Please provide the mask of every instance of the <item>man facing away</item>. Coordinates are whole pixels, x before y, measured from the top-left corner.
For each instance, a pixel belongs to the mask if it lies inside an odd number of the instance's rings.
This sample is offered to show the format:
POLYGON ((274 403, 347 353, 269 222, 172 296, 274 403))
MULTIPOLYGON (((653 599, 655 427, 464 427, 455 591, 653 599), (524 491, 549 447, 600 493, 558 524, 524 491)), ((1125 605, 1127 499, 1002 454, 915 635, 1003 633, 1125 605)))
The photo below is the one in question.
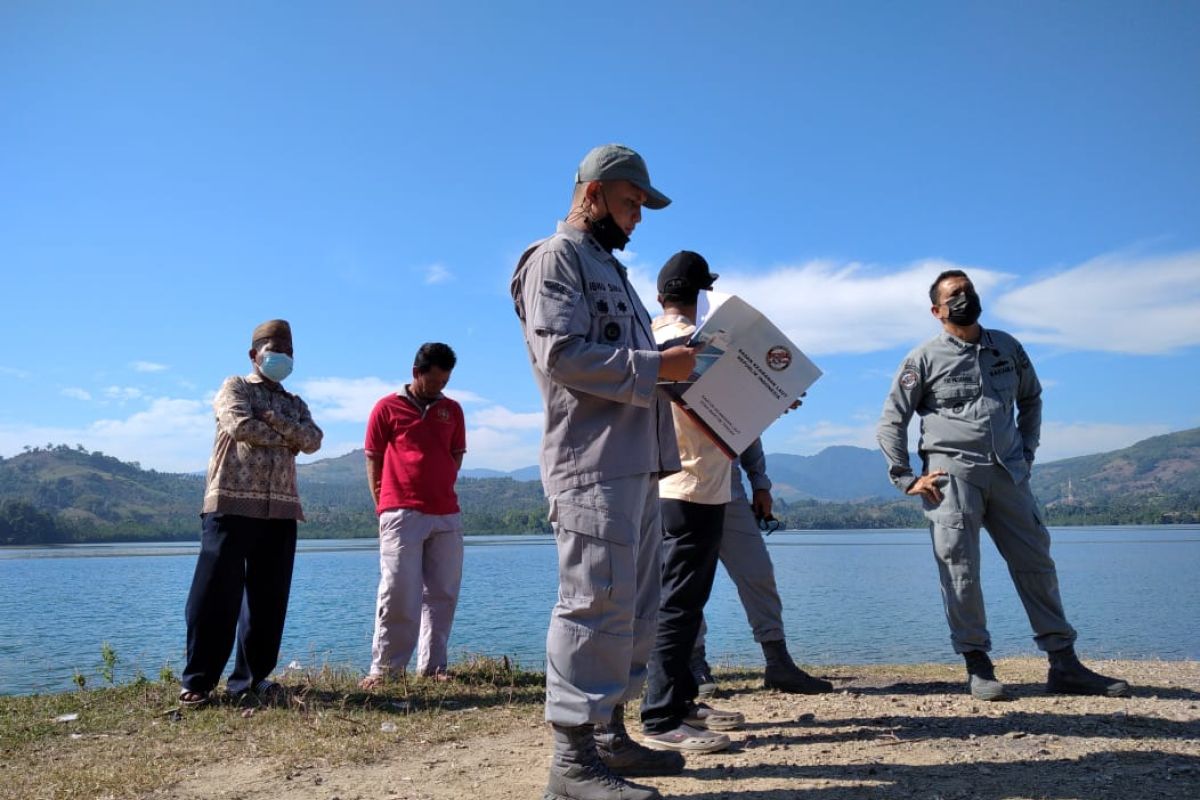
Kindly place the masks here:
MULTIPOLYGON (((691 670, 691 656, 702 622, 702 611, 712 589, 722 535, 725 508, 732 498, 730 460, 683 408, 672 403, 672 414, 682 470, 659 481, 663 526, 662 586, 655 643, 648 668, 647 686, 640 713, 647 747, 695 753, 715 752, 729 747, 729 737, 719 731, 736 729, 745 721, 741 713, 716 709, 696 702, 699 690, 691 670)), ((658 275, 658 298, 664 313, 653 320, 654 337, 662 345, 694 333, 698 292, 710 290, 717 276, 710 272, 707 262, 697 253, 682 250, 667 261, 658 275)))
POLYGON ((907 494, 921 497, 930 527, 953 648, 965 657, 970 694, 981 700, 1002 700, 1008 696, 987 654, 991 646, 980 582, 979 528, 986 527, 1007 566, 1035 634, 1035 642, 1049 657, 1047 691, 1055 693, 1126 696, 1128 683, 1087 670, 1074 653, 1075 632, 1064 615, 1049 538, 1028 481, 1041 434, 1041 386, 1028 356, 1018 341, 1007 333, 980 327, 981 302, 968 276, 958 269, 941 272, 930 288, 931 312, 943 327, 942 333, 910 352, 898 370, 878 424, 877 436, 895 486, 907 494), (923 474, 915 475, 909 463, 907 429, 913 413, 920 415, 923 474))
POLYGON ((424 676, 445 676, 448 662, 447 646, 461 585, 463 557, 463 528, 454 486, 466 449, 464 416, 460 405, 442 393, 456 364, 456 354, 444 343, 425 343, 417 351, 412 369, 412 383, 378 401, 369 416, 365 440, 367 480, 379 519, 380 571, 371 666, 360 686, 373 689, 388 677, 405 669, 419 641, 417 671, 424 676))
MULTIPOLYGON (((775 578, 774 569, 758 520, 772 520, 773 499, 761 439, 756 439, 731 466, 731 501, 725 508, 723 531, 718 555, 737 591, 755 640, 762 648, 765 660, 764 687, 788 693, 811 694, 828 693, 833 689, 831 682, 810 675, 794 663, 787 647, 782 618, 782 604, 775 578), (747 499, 742 478, 743 468, 752 488, 752 497, 747 499)), ((692 655, 691 667, 701 697, 711 696, 717 688, 705 655, 705 627, 702 623, 692 655)))
POLYGON ((304 519, 296 487, 295 454, 314 453, 319 449, 323 435, 302 399, 281 386, 293 369, 292 330, 285 320, 267 320, 253 330, 249 354, 251 374, 227 378, 214 399, 216 434, 208 469, 202 513, 201 548, 186 606, 187 656, 179 699, 184 705, 197 706, 207 702, 236 643, 236 660, 226 688, 237 696, 252 692, 266 702, 281 694, 281 687, 268 679, 276 665, 285 622, 296 547, 297 521, 304 519))
POLYGON ((624 725, 624 705, 639 694, 653 637, 658 598, 661 536, 657 486, 659 476, 680 468, 667 400, 660 397, 657 381, 684 379, 696 364, 693 350, 680 346, 659 352, 651 332, 649 316, 612 251, 623 247, 641 219, 641 208, 662 209, 671 201, 652 186, 643 158, 624 145, 606 145, 592 149, 578 166, 570 211, 554 235, 527 248, 513 274, 511 292, 546 412, 540 465, 558 552, 559 591, 547 634, 546 718, 553 731, 554 748, 545 797, 549 800, 653 800, 661 796, 655 789, 626 781, 624 776, 671 774, 683 769, 683 757, 642 747, 629 738, 624 725))

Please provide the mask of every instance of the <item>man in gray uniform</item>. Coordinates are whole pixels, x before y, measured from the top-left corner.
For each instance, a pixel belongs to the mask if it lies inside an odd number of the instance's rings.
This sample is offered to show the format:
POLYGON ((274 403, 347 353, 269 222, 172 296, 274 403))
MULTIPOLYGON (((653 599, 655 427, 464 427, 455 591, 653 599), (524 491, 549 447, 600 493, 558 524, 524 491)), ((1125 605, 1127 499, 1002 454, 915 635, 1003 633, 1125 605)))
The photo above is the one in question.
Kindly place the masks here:
MULTIPOLYGON (((775 579, 773 564, 758 524, 758 520, 773 520, 772 511, 771 482, 766 472, 766 463, 761 441, 757 438, 731 466, 731 502, 726 506, 719 558, 735 585, 755 640, 762 647, 765 660, 764 683, 766 687, 789 693, 818 694, 833 691, 831 682, 813 676, 796 666, 787 649, 782 618, 782 604, 775 579), (743 468, 752 488, 752 498, 747 498, 742 479, 743 468)), ((705 644, 706 626, 702 626, 692 654, 692 670, 702 696, 712 695, 717 686, 706 659, 705 644)))
POLYGON ((921 496, 930 527, 953 648, 965 658, 971 695, 988 701, 1007 697, 987 654, 991 647, 979 577, 979 530, 986 527, 1008 568, 1035 634, 1035 643, 1050 657, 1047 690, 1053 693, 1126 696, 1128 683, 1092 672, 1078 660, 1073 645, 1077 635, 1064 616, 1049 537, 1029 485, 1030 470, 1041 435, 1041 387, 1030 360, 1016 338, 978 325, 981 303, 967 275, 958 269, 940 273, 930 288, 931 312, 944 328, 941 334, 910 352, 901 365, 884 406, 877 433, 893 484, 907 494, 921 496), (924 474, 915 476, 908 458, 907 426, 914 412, 921 417, 920 453, 924 474))
POLYGON ((657 488, 658 476, 680 468, 668 399, 659 397, 658 380, 684 380, 695 365, 695 352, 682 345, 658 352, 647 313, 612 250, 623 249, 645 208, 662 209, 671 201, 651 186, 644 160, 627 146, 607 145, 590 150, 577 169, 571 209, 552 237, 532 244, 522 256, 512 277, 511 292, 544 404, 545 420, 540 467, 559 554, 559 592, 548 629, 546 718, 553 728, 554 750, 545 798, 549 800, 655 800, 658 791, 623 780, 623 775, 671 774, 682 769, 683 759, 678 753, 653 751, 631 741, 624 728, 624 705, 640 693, 653 640, 659 593, 661 526, 657 488))

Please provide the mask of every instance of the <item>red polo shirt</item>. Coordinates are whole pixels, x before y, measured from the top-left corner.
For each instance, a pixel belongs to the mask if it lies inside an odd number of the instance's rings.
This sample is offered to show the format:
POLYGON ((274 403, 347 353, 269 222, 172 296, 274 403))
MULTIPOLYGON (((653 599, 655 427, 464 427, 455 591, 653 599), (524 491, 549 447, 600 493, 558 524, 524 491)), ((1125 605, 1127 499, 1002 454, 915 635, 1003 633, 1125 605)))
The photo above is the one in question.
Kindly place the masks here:
POLYGON ((380 494, 377 513, 390 509, 405 508, 438 515, 458 513, 459 507, 454 487, 458 469, 454 456, 465 451, 465 422, 460 404, 443 396, 431 402, 423 410, 407 395, 407 386, 404 394, 393 394, 379 400, 370 414, 366 430, 365 449, 368 456, 383 457, 380 494))

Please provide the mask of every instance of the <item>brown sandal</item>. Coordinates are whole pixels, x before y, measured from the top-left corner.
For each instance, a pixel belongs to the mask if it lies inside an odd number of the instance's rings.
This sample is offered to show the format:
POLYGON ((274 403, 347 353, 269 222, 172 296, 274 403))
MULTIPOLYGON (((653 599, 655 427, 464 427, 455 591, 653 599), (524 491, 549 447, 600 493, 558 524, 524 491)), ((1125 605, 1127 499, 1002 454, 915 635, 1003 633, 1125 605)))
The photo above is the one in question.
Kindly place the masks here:
POLYGON ((198 708, 208 704, 211 700, 211 694, 208 692, 200 692, 184 688, 179 692, 178 701, 182 706, 190 708, 198 708))

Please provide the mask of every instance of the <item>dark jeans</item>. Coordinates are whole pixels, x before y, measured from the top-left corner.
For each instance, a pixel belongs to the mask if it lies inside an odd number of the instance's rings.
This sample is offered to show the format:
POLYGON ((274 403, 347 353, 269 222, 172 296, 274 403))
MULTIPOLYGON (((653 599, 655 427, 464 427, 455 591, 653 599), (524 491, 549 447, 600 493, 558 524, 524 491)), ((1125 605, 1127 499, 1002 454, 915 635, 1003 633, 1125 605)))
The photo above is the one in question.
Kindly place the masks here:
POLYGON ((647 684, 641 708, 641 719, 644 731, 651 735, 669 731, 679 726, 698 694, 698 689, 690 669, 691 653, 701 625, 703 609, 709 597, 715 576, 724 518, 725 505, 708 505, 676 500, 662 500, 661 505, 663 525, 661 596, 655 642, 648 666, 647 684))
POLYGON ((297 537, 296 520, 260 519, 224 514, 203 514, 201 548, 185 610, 187 626, 187 660, 181 682, 184 689, 203 693, 215 689, 236 640, 236 661, 228 682, 229 692, 242 693, 270 675, 277 663, 289 596, 297 537))

